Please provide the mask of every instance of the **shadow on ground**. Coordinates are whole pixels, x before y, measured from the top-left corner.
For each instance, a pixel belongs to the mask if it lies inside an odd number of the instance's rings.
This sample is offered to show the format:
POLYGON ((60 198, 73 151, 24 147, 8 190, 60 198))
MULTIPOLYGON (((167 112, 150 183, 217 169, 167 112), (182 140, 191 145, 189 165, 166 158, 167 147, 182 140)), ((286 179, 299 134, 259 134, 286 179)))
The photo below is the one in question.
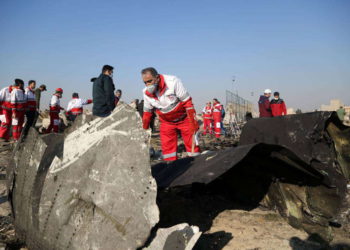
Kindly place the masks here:
POLYGON ((291 249, 296 250, 350 250, 350 245, 343 243, 345 244, 340 243, 336 244, 329 244, 325 241, 320 236, 316 234, 312 234, 305 240, 303 240, 297 237, 293 237, 290 239, 290 243, 291 249))

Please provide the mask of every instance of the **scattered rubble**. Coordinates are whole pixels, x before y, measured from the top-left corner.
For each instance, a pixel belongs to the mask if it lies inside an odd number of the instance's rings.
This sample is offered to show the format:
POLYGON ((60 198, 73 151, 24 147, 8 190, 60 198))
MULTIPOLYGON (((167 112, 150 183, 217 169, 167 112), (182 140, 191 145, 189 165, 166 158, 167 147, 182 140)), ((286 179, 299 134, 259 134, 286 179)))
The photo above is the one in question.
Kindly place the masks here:
POLYGON ((172 227, 163 229, 164 228, 158 229, 156 237, 154 238, 149 247, 145 248, 145 250, 162 250, 166 249, 191 250, 194 246, 199 238, 201 234, 199 231, 198 227, 194 226, 190 226, 186 223, 182 224, 176 225, 172 227))

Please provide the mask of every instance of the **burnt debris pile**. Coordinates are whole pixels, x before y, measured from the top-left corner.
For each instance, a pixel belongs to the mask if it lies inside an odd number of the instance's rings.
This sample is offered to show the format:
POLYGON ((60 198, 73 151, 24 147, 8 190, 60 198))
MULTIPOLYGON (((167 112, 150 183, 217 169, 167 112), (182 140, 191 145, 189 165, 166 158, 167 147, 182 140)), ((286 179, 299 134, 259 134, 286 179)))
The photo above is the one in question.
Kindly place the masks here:
MULTIPOLYGON (((162 195, 158 194, 161 219, 160 224, 165 225, 176 222, 181 222, 182 218, 178 220, 163 214, 175 212, 168 208, 174 207, 173 199, 166 199, 170 194, 186 201, 183 206, 187 207, 191 204, 205 214, 215 216, 221 211, 227 209, 244 208, 248 210, 260 206, 278 211, 292 226, 302 229, 311 234, 316 234, 328 241, 332 241, 332 229, 336 227, 350 232, 350 197, 349 193, 350 147, 350 128, 342 125, 335 113, 325 112, 311 113, 281 117, 254 119, 248 122, 243 129, 239 146, 221 151, 212 152, 195 158, 188 158, 179 160, 170 165, 162 163, 153 166, 152 171, 162 195), (190 201, 194 199, 202 200, 209 195, 211 199, 207 201, 208 207, 212 207, 209 212, 203 205, 200 209, 198 203, 190 201), (187 190, 192 185, 191 191, 187 190)), ((202 231, 208 229, 208 223, 203 225, 202 231)), ((191 218, 191 215, 181 217, 191 218)))

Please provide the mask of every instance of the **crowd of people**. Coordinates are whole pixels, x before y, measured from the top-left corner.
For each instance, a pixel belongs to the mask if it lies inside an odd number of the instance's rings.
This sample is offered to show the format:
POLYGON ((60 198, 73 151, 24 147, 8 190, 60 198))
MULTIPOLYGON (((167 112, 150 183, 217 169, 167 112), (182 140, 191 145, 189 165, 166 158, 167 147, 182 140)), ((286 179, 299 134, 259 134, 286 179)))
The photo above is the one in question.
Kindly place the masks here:
MULTIPOLYGON (((135 109, 140 109, 139 105, 142 104, 142 110, 138 110, 142 116, 143 128, 148 129, 153 125, 155 114, 158 118, 160 123, 160 137, 163 156, 164 161, 172 161, 177 159, 177 146, 178 132, 182 136, 186 151, 189 156, 199 155, 198 134, 199 128, 193 103, 191 97, 178 77, 158 73, 156 69, 150 67, 141 70, 141 78, 145 85, 143 92, 143 99, 140 103, 135 101, 135 109)), ((9 141, 12 128, 13 141, 18 141, 24 128, 23 135, 26 136, 30 127, 35 126, 40 108, 40 101, 42 92, 47 90, 45 84, 36 89, 36 83, 33 79, 28 82, 28 86, 24 89, 24 81, 16 78, 13 84, 0 90, 0 139, 9 141)), ((84 105, 93 104, 92 111, 94 116, 101 117, 106 117, 111 114, 120 100, 122 93, 119 89, 115 91, 115 86, 113 80, 113 67, 109 65, 104 65, 100 76, 90 79, 93 83, 92 92, 92 99, 81 99, 78 93, 73 93, 65 112, 68 119, 73 121, 82 114, 84 105)), ((214 134, 216 138, 220 138, 223 130, 223 119, 225 115, 224 107, 215 97, 212 102, 208 102, 202 111, 203 119, 203 134, 214 134)), ((266 117, 286 115, 286 107, 278 92, 274 92, 274 99, 270 101, 271 90, 267 89, 259 101, 260 117, 266 117)), ((59 132, 60 119, 59 115, 63 108, 60 103, 63 93, 63 88, 57 88, 53 94, 49 106, 50 125, 44 133, 59 132)))
MULTIPOLYGON (((36 88, 36 80, 30 80, 28 82, 27 87, 22 79, 15 79, 12 85, 5 87, 0 90, 0 141, 7 142, 17 142, 23 133, 23 140, 31 127, 35 126, 40 110, 40 103, 42 92, 47 91, 47 87, 43 84, 36 88)), ((49 111, 50 123, 44 133, 59 132, 60 120, 59 113, 64 110, 68 120, 73 121, 80 115, 83 113, 83 106, 93 103, 92 99, 81 99, 78 93, 73 93, 72 98, 69 102, 66 110, 61 106, 60 101, 63 95, 63 88, 56 88, 52 96, 48 107, 49 111)), ((118 89, 115 93, 113 88, 113 105, 117 105, 121 97, 122 91, 118 89)))
POLYGON ((202 112, 203 122, 203 135, 210 134, 214 134, 216 138, 220 138, 221 135, 223 130, 224 130, 222 121, 225 116, 225 110, 223 106, 218 100, 218 99, 214 98, 212 102, 208 102, 205 107, 204 107, 202 112))
POLYGON ((27 133, 29 129, 35 122, 37 110, 39 109, 41 92, 46 90, 46 86, 42 85, 36 89, 36 83, 34 80, 30 80, 27 87, 24 89, 24 81, 21 79, 15 79, 13 84, 0 90, 0 139, 4 141, 9 141, 12 132, 13 141, 18 141, 21 135, 25 119, 26 117, 26 124, 24 128, 24 133, 27 133))

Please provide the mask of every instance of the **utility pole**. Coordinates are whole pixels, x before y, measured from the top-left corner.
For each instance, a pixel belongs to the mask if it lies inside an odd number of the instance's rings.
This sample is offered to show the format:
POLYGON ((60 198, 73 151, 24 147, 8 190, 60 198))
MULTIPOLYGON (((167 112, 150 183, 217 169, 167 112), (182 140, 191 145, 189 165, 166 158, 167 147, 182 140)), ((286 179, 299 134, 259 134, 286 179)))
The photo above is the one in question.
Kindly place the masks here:
POLYGON ((234 85, 236 78, 234 75, 232 78, 232 95, 234 92, 234 85))

